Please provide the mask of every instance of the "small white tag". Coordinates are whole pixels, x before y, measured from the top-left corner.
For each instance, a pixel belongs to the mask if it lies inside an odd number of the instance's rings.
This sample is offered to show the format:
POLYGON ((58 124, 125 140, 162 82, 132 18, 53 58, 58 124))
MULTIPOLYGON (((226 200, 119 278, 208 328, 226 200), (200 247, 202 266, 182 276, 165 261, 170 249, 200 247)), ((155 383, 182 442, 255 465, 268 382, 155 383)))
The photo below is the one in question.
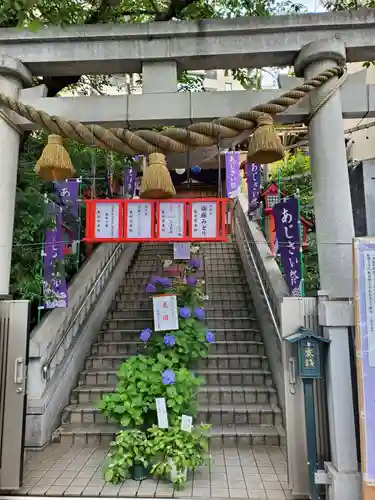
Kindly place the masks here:
POLYGON ((182 415, 181 420, 181 430, 188 432, 191 432, 192 430, 192 416, 184 415, 182 415))
POLYGON ((158 423, 158 427, 162 429, 167 429, 168 427, 168 418, 165 398, 156 398, 156 406, 158 423))

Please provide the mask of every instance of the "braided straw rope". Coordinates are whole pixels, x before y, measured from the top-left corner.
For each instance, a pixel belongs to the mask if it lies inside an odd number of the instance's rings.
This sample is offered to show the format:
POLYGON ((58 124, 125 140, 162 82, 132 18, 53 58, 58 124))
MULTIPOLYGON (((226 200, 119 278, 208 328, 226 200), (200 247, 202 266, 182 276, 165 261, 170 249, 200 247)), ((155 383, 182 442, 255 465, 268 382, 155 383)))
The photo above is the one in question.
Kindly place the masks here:
MULTIPOLYGON (((245 131, 251 132, 260 124, 273 122, 273 115, 279 114, 306 97, 308 93, 321 86, 333 78, 345 76, 344 67, 336 66, 321 73, 277 98, 231 117, 225 117, 215 120, 210 123, 204 122, 192 124, 185 129, 171 127, 159 133, 151 130, 140 130, 133 132, 127 129, 113 128, 107 129, 99 125, 85 125, 75 120, 66 120, 57 116, 53 116, 10 98, 0 92, 0 103, 14 112, 51 133, 83 143, 87 145, 133 155, 140 153, 147 154, 164 152, 186 152, 189 148, 208 147, 217 144, 218 138, 225 139, 235 138, 245 131)), ((333 90, 336 91, 339 85, 336 84, 333 90)), ((333 93, 329 91, 329 96, 333 93)))

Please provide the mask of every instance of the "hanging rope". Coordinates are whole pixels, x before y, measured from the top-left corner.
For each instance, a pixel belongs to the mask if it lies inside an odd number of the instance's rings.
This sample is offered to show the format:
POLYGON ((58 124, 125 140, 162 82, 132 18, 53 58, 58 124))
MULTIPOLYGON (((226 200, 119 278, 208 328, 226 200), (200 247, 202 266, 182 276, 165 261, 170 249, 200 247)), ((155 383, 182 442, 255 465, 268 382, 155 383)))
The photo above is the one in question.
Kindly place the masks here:
MULTIPOLYGON (((326 95, 320 102, 321 107, 342 84, 345 76, 343 67, 338 66, 327 70, 275 99, 234 116, 220 118, 210 123, 203 122, 190 125, 187 129, 175 128, 169 128, 159 133, 151 130, 140 130, 133 132, 127 129, 114 128, 108 129, 98 125, 85 125, 77 121, 64 119, 60 117, 50 115, 6 96, 0 93, 0 103, 24 118, 53 134, 92 146, 130 155, 173 152, 186 152, 189 148, 208 147, 215 145, 218 135, 222 139, 234 138, 246 131, 252 132, 257 128, 273 122, 273 116, 284 112, 291 106, 297 103, 310 92, 324 84, 334 77, 340 77, 339 82, 326 95)), ((313 112, 316 113, 317 107, 316 105, 313 112)))

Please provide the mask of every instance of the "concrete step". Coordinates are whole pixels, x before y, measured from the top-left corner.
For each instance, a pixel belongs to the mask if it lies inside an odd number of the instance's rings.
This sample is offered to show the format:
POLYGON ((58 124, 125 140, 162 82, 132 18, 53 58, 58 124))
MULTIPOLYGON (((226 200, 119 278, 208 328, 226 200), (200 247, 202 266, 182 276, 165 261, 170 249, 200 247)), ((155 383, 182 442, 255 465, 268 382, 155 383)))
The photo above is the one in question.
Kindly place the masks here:
MULTIPOLYGON (((209 423, 216 426, 227 426, 240 424, 273 425, 281 425, 281 411, 276 405, 262 404, 250 404, 233 406, 224 404, 199 407, 195 421, 198 423, 209 423)), ((85 404, 78 404, 68 405, 64 410, 62 416, 62 424, 67 424, 74 423, 78 425, 92 423, 97 424, 114 423, 110 418, 102 414, 94 404, 87 403, 85 404)))
MULTIPOLYGON (((210 355, 198 361, 198 368, 209 368, 218 369, 222 368, 227 369, 261 369, 268 370, 269 368, 267 356, 261 356, 257 354, 213 354, 215 355, 210 355)), ((119 369, 120 366, 126 361, 127 357, 123 355, 114 355, 110 355, 90 356, 85 359, 85 370, 119 369)))
MULTIPOLYGON (((199 368, 196 373, 204 377, 207 386, 218 385, 244 385, 251 386, 251 385, 272 387, 272 375, 270 370, 258 369, 225 369, 199 368)), ((117 373, 116 369, 95 369, 90 370, 85 370, 80 373, 78 384, 79 386, 83 385, 114 386, 117 382, 117 373)))
MULTIPOLYGON (((214 300, 225 300, 229 299, 233 302, 240 301, 244 301, 252 303, 251 296, 248 289, 241 291, 231 289, 229 294, 228 289, 224 290, 216 291, 210 287, 209 294, 209 299, 207 302, 214 300)), ((134 301, 135 302, 149 300, 147 301, 151 301, 150 296, 145 293, 144 289, 136 291, 130 287, 126 287, 126 289, 118 291, 116 298, 119 300, 124 301, 130 304, 134 301)))
MULTIPOLYGON (((211 429, 209 441, 210 443, 210 448, 221 449, 224 447, 246 447, 259 445, 274 446, 285 445, 285 433, 282 427, 278 426, 264 425, 248 425, 244 425, 226 426, 227 427, 218 426, 211 429)), ((94 446, 108 446, 109 443, 114 440, 116 434, 120 429, 117 425, 107 424, 100 425, 90 424, 64 424, 58 430, 60 442, 69 446, 74 444, 94 446)))
MULTIPOLYGON (((255 314, 255 308, 252 301, 246 302, 246 300, 236 301, 232 301, 229 297, 226 299, 210 299, 204 303, 204 308, 207 314, 210 315, 211 311, 219 312, 220 311, 224 311, 223 316, 225 316, 229 313, 235 312, 239 316, 247 315, 254 316, 255 314)), ((143 300, 132 300, 131 302, 118 299, 115 300, 112 305, 112 309, 117 311, 130 312, 130 313, 136 310, 140 312, 147 312, 152 311, 152 300, 148 297, 143 300)))
MULTIPOLYGON (((215 335, 215 343, 218 341, 236 342, 249 341, 262 342, 263 340, 259 328, 238 328, 234 329, 224 328, 215 328, 217 329, 212 329, 215 335)), ((108 330, 103 330, 99 332, 97 339, 98 342, 138 342, 141 328, 133 329, 108 328, 108 330)), ((149 327, 153 328, 152 322, 149 322, 149 327)))
MULTIPOLYGON (((217 283, 214 279, 208 278, 206 283, 211 287, 215 286, 215 292, 225 292, 226 295, 233 292, 238 293, 249 290, 247 284, 238 282, 227 282, 217 283)), ((148 282, 147 279, 145 282, 140 284, 139 282, 135 283, 131 283, 124 285, 120 285, 119 289, 119 293, 133 292, 131 294, 136 294, 141 292, 145 293, 145 288, 148 282)))
MULTIPOLYGON (((221 309, 204 307, 207 317, 207 322, 209 326, 212 319, 225 317, 227 319, 237 320, 238 318, 243 319, 252 319, 255 315, 255 311, 252 316, 247 308, 240 308, 232 309, 227 307, 221 309)), ((107 320, 113 319, 117 320, 122 319, 128 320, 133 319, 148 319, 153 320, 153 311, 150 309, 140 309, 136 308, 132 309, 124 309, 119 307, 107 314, 107 320)))
MULTIPOLYGON (((205 278, 203 277, 197 276, 198 279, 203 279, 203 278, 213 286, 218 285, 222 286, 224 285, 230 287, 241 285, 243 288, 247 287, 247 283, 244 277, 238 274, 227 275, 221 276, 214 273, 209 273, 211 274, 207 274, 205 278)), ((124 288, 129 286, 136 285, 136 287, 144 287, 148 284, 150 280, 152 275, 141 277, 125 277, 121 284, 120 288, 124 288)))
MULTIPOLYGON (((210 345, 209 351, 211 355, 228 353, 229 354, 257 354, 263 356, 265 355, 264 343, 257 341, 216 341, 210 345)), ((91 353, 92 356, 113 355, 125 355, 123 356, 133 355, 138 353, 144 351, 145 344, 139 341, 125 341, 99 342, 92 344, 91 353)))
MULTIPOLYGON (((223 404, 235 405, 242 404, 264 404, 277 405, 277 398, 275 389, 271 387, 261 386, 225 386, 220 385, 216 386, 206 386, 199 388, 198 397, 198 403, 204 406, 223 404)), ((83 385, 75 388, 72 392, 70 404, 88 404, 97 405, 104 395, 115 391, 115 385, 111 386, 101 386, 83 385)))
MULTIPOLYGON (((215 331, 220 328, 228 330, 242 329, 247 330, 258 329, 258 322, 256 318, 248 317, 227 318, 218 316, 214 318, 207 316, 206 323, 210 330, 215 331)), ((133 318, 127 319, 123 319, 107 319, 103 325, 103 329, 110 330, 137 330, 139 331, 145 328, 153 328, 153 323, 152 319, 142 318, 133 318)))

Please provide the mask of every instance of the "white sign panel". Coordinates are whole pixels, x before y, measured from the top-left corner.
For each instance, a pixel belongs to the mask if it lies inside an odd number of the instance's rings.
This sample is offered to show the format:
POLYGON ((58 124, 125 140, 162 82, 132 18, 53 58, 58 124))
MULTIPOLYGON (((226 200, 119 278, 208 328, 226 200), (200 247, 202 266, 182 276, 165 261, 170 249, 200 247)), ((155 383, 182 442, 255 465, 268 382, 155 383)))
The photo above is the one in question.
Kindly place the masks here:
POLYGON ((184 413, 181 417, 181 430, 185 431, 186 432, 191 432, 192 430, 192 416, 184 415, 184 413))
POLYGON ((160 202, 159 209, 159 238, 170 239, 182 238, 184 235, 184 203, 174 202, 160 202))
POLYGON ((192 227, 192 237, 197 239, 204 238, 215 238, 217 235, 217 204, 214 202, 198 202, 193 201, 192 204, 192 212, 193 216, 192 227))
POLYGON ((117 203, 96 203, 96 215, 95 234, 95 238, 100 239, 108 238, 109 239, 115 239, 119 237, 119 217, 120 205, 117 203))
POLYGON ((133 239, 147 239, 151 238, 152 234, 152 205, 148 202, 140 202, 133 203, 128 203, 127 208, 127 221, 126 238, 133 239))
POLYGON ((175 295, 165 295, 161 296, 153 297, 153 307, 154 327, 155 331, 159 331, 176 330, 179 328, 178 316, 177 299, 175 295))
POLYGON ((157 415, 158 423, 158 427, 162 429, 167 429, 168 427, 168 417, 165 398, 156 398, 155 400, 157 415))
POLYGON ((369 367, 375 367, 375 255, 374 251, 364 251, 364 273, 366 296, 365 305, 366 309, 367 329, 368 355, 368 361, 369 367))
POLYGON ((190 250, 191 244, 189 243, 174 243, 173 246, 174 259, 177 260, 189 260, 190 258, 190 250))

